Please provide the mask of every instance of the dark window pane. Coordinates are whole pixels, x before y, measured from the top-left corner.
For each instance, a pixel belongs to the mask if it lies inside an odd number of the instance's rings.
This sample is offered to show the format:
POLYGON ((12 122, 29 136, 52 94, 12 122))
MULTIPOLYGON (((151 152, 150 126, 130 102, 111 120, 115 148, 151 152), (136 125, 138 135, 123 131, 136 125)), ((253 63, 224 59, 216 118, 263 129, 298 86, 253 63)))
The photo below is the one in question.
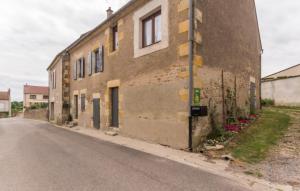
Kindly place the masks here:
POLYGON ((115 51, 118 47, 118 28, 116 25, 115 28, 114 26, 112 30, 113 34, 113 51, 115 51))

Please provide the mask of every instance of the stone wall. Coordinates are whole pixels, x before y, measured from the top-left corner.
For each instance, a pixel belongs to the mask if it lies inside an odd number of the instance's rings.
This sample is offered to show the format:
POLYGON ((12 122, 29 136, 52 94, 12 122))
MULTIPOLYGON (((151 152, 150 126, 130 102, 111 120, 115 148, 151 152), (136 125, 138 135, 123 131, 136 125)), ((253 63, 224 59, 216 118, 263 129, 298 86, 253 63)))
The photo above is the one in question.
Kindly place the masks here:
MULTIPOLYGON (((86 110, 83 112, 79 111, 79 115, 78 122, 80 126, 89 127, 93 127, 93 107, 92 102, 94 97, 100 97, 101 113, 100 119, 101 123, 101 130, 110 129, 111 110, 110 88, 115 87, 119 87, 119 132, 124 135, 175 147, 184 149, 188 147, 188 98, 187 100, 188 84, 187 78, 188 72, 188 64, 187 60, 188 56, 187 48, 188 36, 187 31, 180 23, 188 20, 188 7, 180 5, 181 0, 162 0, 157 2, 167 3, 169 8, 168 13, 167 25, 170 36, 168 36, 168 46, 161 49, 142 56, 135 55, 134 42, 134 20, 136 11, 142 9, 147 3, 156 1, 141 0, 135 3, 126 11, 122 12, 122 17, 115 17, 75 48, 70 51, 70 60, 71 66, 82 56, 87 57, 88 53, 104 44, 104 72, 95 74, 91 76, 86 75, 84 79, 70 80, 71 96, 71 113, 74 117, 74 95, 86 94, 86 110), (110 33, 111 27, 118 24, 119 34, 119 47, 117 51, 111 52, 111 40, 110 33)), ((72 66, 70 72, 73 73, 72 66)))
POLYGON ((208 106, 210 117, 199 118, 194 120, 194 132, 193 145, 196 146, 201 142, 210 131, 212 119, 217 125, 221 126, 232 113, 235 115, 248 115, 250 111, 250 84, 255 82, 256 88, 256 110, 260 108, 261 51, 261 47, 254 2, 253 0, 213 0, 205 0, 203 1, 195 1, 196 8, 195 13, 196 20, 195 25, 196 30, 195 37, 195 41, 194 84, 194 88, 201 88, 201 105, 208 106))
POLYGON ((24 111, 24 118, 38 120, 48 121, 48 109, 37 109, 35 110, 28 110, 24 111))

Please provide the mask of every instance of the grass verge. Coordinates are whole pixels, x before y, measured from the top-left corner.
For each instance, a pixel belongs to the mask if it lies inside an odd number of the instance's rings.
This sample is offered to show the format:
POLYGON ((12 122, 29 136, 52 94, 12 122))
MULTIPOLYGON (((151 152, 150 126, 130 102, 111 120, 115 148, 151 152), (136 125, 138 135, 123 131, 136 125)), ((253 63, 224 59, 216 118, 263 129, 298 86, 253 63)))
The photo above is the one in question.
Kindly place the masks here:
POLYGON ((290 116, 286 113, 282 112, 278 109, 264 109, 262 112, 261 117, 250 127, 239 134, 228 146, 229 152, 230 150, 234 157, 242 161, 250 163, 257 163, 263 160, 266 156, 269 149, 278 142, 279 139, 283 136, 286 129, 288 128, 290 120, 290 116))

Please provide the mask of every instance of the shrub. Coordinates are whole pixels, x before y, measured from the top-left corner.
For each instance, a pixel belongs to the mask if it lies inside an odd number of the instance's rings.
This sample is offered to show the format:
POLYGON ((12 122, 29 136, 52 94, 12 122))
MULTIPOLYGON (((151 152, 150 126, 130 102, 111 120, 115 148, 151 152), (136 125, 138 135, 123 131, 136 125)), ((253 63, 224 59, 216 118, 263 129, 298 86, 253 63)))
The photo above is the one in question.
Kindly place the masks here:
POLYGON ((274 100, 270 99, 263 99, 261 102, 262 106, 269 107, 270 106, 274 106, 275 104, 274 100))

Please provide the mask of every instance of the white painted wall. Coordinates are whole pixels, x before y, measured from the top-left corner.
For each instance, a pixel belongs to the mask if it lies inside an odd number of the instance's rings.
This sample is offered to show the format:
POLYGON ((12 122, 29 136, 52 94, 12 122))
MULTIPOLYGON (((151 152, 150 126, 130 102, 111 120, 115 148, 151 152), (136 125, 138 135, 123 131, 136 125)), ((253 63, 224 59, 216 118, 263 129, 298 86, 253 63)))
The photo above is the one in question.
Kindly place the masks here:
POLYGON ((9 109, 10 105, 8 100, 0 100, 0 112, 9 112, 9 109))
POLYGON ((300 106, 300 77, 294 77, 296 78, 281 79, 262 83, 262 99, 272 99, 274 100, 276 105, 296 106, 300 106))

